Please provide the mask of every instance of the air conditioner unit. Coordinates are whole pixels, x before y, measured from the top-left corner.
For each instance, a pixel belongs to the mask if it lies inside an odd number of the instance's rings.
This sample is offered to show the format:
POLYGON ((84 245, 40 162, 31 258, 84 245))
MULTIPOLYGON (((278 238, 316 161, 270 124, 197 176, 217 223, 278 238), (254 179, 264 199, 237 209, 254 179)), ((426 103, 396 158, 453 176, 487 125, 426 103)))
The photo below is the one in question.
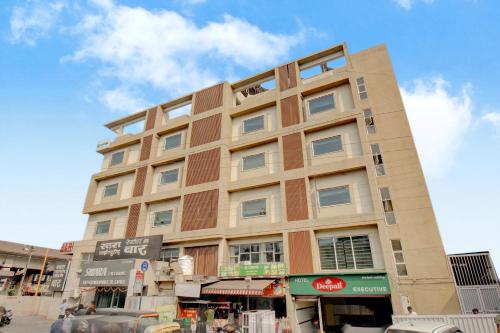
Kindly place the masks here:
POLYGON ((111 141, 109 140, 102 140, 97 143, 97 150, 98 150, 109 147, 109 146, 111 143, 111 141))

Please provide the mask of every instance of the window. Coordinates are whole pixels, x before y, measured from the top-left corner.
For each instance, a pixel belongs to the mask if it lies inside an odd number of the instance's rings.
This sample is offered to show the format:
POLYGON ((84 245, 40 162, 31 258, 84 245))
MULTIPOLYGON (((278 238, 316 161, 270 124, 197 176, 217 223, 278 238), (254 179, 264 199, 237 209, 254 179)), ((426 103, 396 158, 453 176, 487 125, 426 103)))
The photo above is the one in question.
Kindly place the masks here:
POLYGON ((163 226, 170 225, 172 221, 173 211, 171 210, 166 210, 168 211, 163 211, 155 212, 154 215, 154 220, 153 227, 159 227, 163 226))
POLYGON ((98 222, 96 228, 96 235, 105 234, 106 234, 109 232, 110 226, 111 221, 104 221, 102 222, 98 222))
POLYGON ((390 225, 396 224, 396 221, 394 213, 393 208, 392 202, 389 189, 386 187, 382 188, 380 188, 380 190, 382 201, 383 209, 384 207, 385 217, 386 223, 390 225))
POLYGON ((164 150, 168 150, 180 147, 181 145, 182 134, 180 133, 178 134, 166 137, 165 139, 164 150))
POLYGON ((242 160, 242 170, 245 171, 251 170, 253 169, 257 169, 265 166, 265 153, 261 153, 253 155, 245 156, 244 156, 242 160))
POLYGON ((320 258, 321 268, 323 270, 361 269, 370 269, 374 267, 369 238, 366 234, 361 236, 332 237, 322 238, 318 238, 318 242, 320 258))
POLYGON ((234 245, 230 246, 230 263, 236 264, 245 262, 258 263, 275 263, 284 261, 283 244, 280 240, 275 242, 256 243, 250 244, 246 244, 234 245))
POLYGON ((404 257, 401 242, 399 239, 392 239, 391 242, 392 247, 398 276, 406 276, 408 275, 404 257))
POLYGON ((351 203, 350 197, 349 186, 345 186, 337 187, 318 190, 318 196, 320 207, 326 207, 330 206, 343 204, 347 204, 351 203))
POLYGON ((172 169, 174 170, 170 170, 162 172, 161 171, 160 178, 160 184, 164 184, 175 183, 178 181, 178 177, 179 169, 172 169))
POLYGON ((312 141, 313 155, 317 156, 334 152, 337 152, 342 151, 342 144, 341 135, 331 137, 312 141))
POLYGON ((112 166, 117 165, 122 163, 124 158, 124 151, 120 151, 120 152, 113 153, 111 156, 110 164, 108 165, 112 166))
POLYGON ((357 81, 357 85, 359 97, 362 100, 368 98, 367 93, 366 87, 363 76, 359 78, 357 78, 356 83, 357 81))
POLYGON ((255 117, 251 118, 250 118, 243 121, 243 133, 248 133, 264 129, 265 124, 264 123, 264 115, 263 115, 255 117))
POLYGON ((118 183, 114 184, 113 184, 105 186, 104 193, 104 197, 107 197, 116 195, 118 190, 118 183))
POLYGON ((368 134, 374 134, 376 131, 373 114, 372 113, 371 109, 364 109, 363 112, 365 123, 365 125, 367 129, 368 134))
POLYGON ((335 107, 334 95, 332 94, 328 94, 326 95, 312 99, 308 101, 309 108, 309 114, 311 115, 334 109, 335 107))
POLYGON ((160 254, 160 258, 162 261, 171 263, 172 262, 178 260, 179 256, 179 248, 162 248, 160 254))
POLYGON ((242 217, 245 218, 258 217, 262 216, 266 216, 267 212, 267 206, 266 208, 267 201, 264 197, 263 199, 259 199, 247 201, 242 202, 242 217))
POLYGON ((380 148, 378 144, 371 144, 372 156, 374 163, 376 171, 377 176, 380 176, 385 175, 385 170, 381 153, 380 148))

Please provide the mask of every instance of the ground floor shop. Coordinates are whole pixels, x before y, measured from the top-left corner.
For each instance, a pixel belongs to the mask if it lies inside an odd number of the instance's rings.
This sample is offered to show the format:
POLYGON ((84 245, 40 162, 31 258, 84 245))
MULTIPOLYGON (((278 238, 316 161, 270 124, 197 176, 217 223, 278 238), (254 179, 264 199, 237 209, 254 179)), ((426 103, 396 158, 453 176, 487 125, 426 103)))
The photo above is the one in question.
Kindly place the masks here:
POLYGON ((364 327, 383 327, 391 323, 392 308, 389 283, 386 274, 349 274, 347 275, 318 275, 296 276, 290 277, 290 291, 295 309, 295 316, 298 330, 302 333, 316 332, 320 329, 327 333, 339 333, 345 325, 364 327))

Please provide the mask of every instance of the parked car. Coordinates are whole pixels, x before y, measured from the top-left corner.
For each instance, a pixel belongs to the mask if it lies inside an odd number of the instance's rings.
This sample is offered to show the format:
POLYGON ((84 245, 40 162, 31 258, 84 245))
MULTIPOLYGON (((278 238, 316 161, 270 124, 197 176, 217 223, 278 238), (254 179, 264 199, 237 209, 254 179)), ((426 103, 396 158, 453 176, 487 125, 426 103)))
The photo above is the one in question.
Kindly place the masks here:
POLYGON ((460 329, 453 325, 440 322, 432 321, 420 322, 405 322, 391 325, 387 329, 385 333, 463 333, 460 329))

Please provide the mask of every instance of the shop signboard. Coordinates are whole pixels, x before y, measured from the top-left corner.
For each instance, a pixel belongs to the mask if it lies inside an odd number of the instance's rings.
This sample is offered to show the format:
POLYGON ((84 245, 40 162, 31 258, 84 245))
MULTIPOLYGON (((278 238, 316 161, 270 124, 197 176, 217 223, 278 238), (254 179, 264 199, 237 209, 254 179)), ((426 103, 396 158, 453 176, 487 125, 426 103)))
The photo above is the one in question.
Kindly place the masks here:
POLYGON ((101 241, 97 242, 93 260, 96 261, 108 260, 125 259, 159 259, 162 245, 162 235, 155 235, 153 236, 141 237, 124 239, 120 239, 101 241))
POLYGON ((116 260, 100 262, 95 261, 91 262, 82 263, 82 270, 79 287, 100 287, 104 286, 123 287, 128 287, 131 271, 134 267, 135 260, 129 259, 127 260, 116 260))
POLYGON ((64 262, 60 262, 56 264, 53 273, 50 283, 49 288, 50 291, 63 291, 64 289, 64 285, 69 265, 69 264, 68 260, 64 262))
POLYGON ((290 276, 290 290, 292 295, 386 295, 390 294, 390 286, 386 273, 378 273, 376 274, 357 274, 335 275, 317 275, 295 276, 290 276))
POLYGON ((144 272, 140 270, 136 270, 134 283, 133 290, 134 293, 142 293, 144 282, 144 272))
POLYGON ((165 305, 161 305, 157 306, 155 310, 159 315, 159 321, 162 323, 171 323, 175 319, 176 315, 177 308, 175 304, 169 304, 165 305))
POLYGON ((256 276, 283 276, 287 275, 287 267, 285 263, 260 263, 256 264, 236 264, 222 265, 220 268, 220 277, 233 277, 256 276))

